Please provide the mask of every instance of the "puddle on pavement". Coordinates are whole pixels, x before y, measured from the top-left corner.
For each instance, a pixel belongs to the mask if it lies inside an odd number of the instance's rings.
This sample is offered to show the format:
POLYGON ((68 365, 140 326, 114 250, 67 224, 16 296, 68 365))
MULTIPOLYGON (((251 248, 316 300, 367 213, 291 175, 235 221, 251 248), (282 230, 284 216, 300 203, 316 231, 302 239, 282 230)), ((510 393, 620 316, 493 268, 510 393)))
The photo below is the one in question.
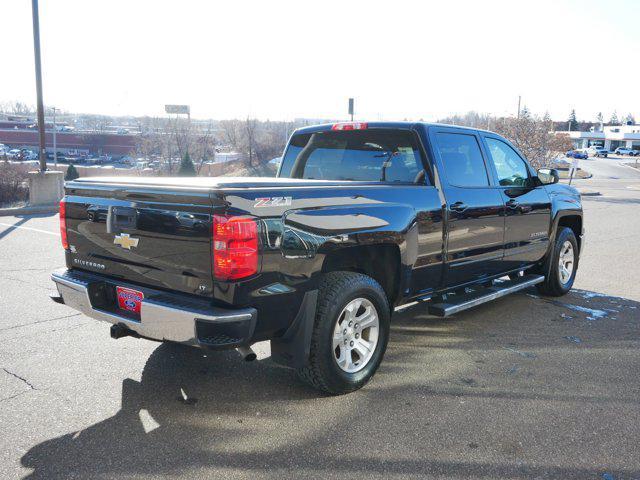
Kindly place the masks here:
MULTIPOLYGON (((634 305, 626 305, 630 301, 621 297, 608 295, 596 292, 581 290, 572 290, 568 296, 576 296, 585 300, 588 304, 592 301, 599 303, 595 306, 584 306, 543 297, 539 295, 528 293, 526 295, 532 298, 564 308, 586 314, 586 321, 596 321, 604 318, 617 319, 615 315, 620 313, 625 309, 635 310, 638 308, 634 305)), ((572 316, 562 313, 559 317, 566 320, 574 319, 572 316)))

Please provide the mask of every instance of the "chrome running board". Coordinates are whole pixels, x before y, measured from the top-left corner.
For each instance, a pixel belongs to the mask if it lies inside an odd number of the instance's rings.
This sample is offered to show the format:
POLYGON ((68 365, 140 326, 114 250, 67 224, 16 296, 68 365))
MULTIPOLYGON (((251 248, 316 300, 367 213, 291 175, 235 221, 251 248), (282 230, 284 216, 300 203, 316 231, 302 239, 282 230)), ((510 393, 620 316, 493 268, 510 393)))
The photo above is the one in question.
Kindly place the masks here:
POLYGON ((457 295, 448 294, 446 300, 430 304, 428 307, 429 314, 441 317, 446 317, 479 305, 502 297, 540 283, 544 281, 544 276, 530 274, 516 278, 518 279, 501 282, 486 288, 468 293, 457 295))

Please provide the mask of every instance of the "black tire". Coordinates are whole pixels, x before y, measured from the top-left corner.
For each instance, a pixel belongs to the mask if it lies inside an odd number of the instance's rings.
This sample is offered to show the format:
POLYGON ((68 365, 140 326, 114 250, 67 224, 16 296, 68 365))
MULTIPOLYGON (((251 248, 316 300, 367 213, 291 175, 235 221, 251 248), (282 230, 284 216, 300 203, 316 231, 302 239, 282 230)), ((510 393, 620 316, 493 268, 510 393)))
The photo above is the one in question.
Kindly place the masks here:
POLYGON ((574 233, 570 228, 564 227, 560 227, 556 237, 553 250, 545 266, 545 281, 537 285, 538 291, 544 295, 557 297, 564 295, 570 291, 573 285, 578 268, 579 256, 579 252, 577 240, 574 233), (567 281, 563 282, 561 278, 560 258, 565 242, 569 242, 573 250, 573 265, 571 274, 567 281))
POLYGON ((350 272, 332 272, 325 275, 320 284, 314 327, 311 340, 309 357, 305 366, 296 371, 300 378, 314 388, 333 395, 345 394, 361 388, 373 377, 381 362, 387 347, 390 324, 390 310, 388 300, 383 289, 374 279, 362 274, 350 272), (371 302, 377 311, 379 327, 377 344, 369 360, 360 371, 349 373, 340 368, 335 358, 333 343, 334 328, 344 308, 353 300, 363 298, 371 302))

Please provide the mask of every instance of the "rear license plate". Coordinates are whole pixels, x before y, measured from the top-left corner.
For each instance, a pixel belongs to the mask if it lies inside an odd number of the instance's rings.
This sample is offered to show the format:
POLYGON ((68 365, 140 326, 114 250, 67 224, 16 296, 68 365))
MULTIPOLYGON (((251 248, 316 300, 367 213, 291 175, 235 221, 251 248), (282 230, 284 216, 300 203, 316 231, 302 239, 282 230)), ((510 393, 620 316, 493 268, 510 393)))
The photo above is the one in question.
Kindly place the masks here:
POLYGON ((118 286, 116 288, 118 307, 121 309, 138 314, 140 314, 141 309, 141 305, 144 295, 142 292, 127 288, 118 286))

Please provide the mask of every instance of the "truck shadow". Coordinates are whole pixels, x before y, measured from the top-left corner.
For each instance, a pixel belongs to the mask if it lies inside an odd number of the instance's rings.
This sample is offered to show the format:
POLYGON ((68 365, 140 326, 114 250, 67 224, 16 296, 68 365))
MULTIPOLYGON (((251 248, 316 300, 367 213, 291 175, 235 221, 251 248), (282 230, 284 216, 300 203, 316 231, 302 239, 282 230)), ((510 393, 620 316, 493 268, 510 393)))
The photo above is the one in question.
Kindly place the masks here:
MULTIPOLYGON (((522 402, 546 398, 542 394, 499 382, 492 386, 469 380, 469 364, 476 369, 478 359, 490 362, 492 354, 511 355, 514 362, 535 361, 517 354, 536 348, 533 342, 503 349, 519 339, 517 311, 536 308, 543 312, 537 322, 556 322, 562 307, 525 293, 450 319, 426 318, 420 310, 404 312, 395 321, 386 361, 371 385, 357 393, 340 397, 325 397, 300 383, 292 372, 267 360, 250 363, 240 362, 237 352, 209 352, 163 343, 149 357, 139 382, 128 378, 122 381, 121 408, 115 415, 85 429, 42 442, 29 450, 21 459, 22 466, 33 469, 30 479, 107 478, 139 475, 176 475, 226 478, 232 472, 243 478, 264 478, 371 475, 416 477, 443 472, 455 478, 600 478, 603 473, 589 468, 557 466, 575 464, 575 458, 567 458, 566 463, 543 465, 518 461, 510 447, 496 446, 498 452, 489 448, 483 457, 446 456, 425 454, 424 448, 439 451, 438 430, 431 432, 425 413, 462 397, 522 402), (356 455, 344 455, 343 446, 358 444, 368 452, 366 461, 356 455), (438 365, 444 358, 427 357, 446 351, 451 364, 444 368, 438 365), (432 376, 425 369, 425 362, 433 367, 432 376), (506 330, 505 337, 493 333, 506 330), (408 415, 397 417, 403 408, 408 415)), ((618 309, 616 321, 612 315, 600 321, 621 323, 640 306, 634 301, 577 292, 570 302, 580 299, 593 310, 618 309)), ((615 401, 601 396, 558 391, 547 394, 549 400, 591 403, 615 401)), ((544 339, 544 349, 566 350, 577 346, 561 336, 554 340, 544 339)), ((612 349, 628 335, 624 329, 601 341, 612 349)), ((635 478, 640 472, 629 469, 606 470, 615 478, 635 478)), ((455 417, 442 424, 440 428, 456 430, 455 417)), ((567 309, 577 322, 588 322, 575 310, 567 309)), ((459 436, 464 448, 470 437, 463 429, 459 436)))

